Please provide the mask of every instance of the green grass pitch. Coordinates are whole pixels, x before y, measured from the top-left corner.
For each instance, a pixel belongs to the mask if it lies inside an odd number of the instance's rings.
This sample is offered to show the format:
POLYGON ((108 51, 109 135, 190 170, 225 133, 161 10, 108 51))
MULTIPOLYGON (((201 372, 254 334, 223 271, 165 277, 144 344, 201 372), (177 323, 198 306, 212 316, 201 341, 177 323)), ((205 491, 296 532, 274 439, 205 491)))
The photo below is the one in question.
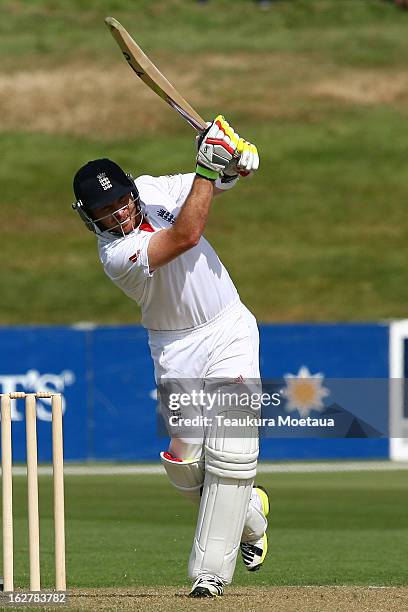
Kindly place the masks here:
MULTIPOLYGON (((405 471, 343 473, 261 474, 257 480, 268 488, 271 502, 269 535, 270 553, 262 570, 254 574, 248 574, 239 558, 234 582, 235 586, 335 585, 407 585, 406 561, 408 553, 408 498, 407 475, 405 471)), ((172 490, 165 476, 156 475, 88 476, 66 475, 67 571, 69 588, 179 586, 188 590, 186 570, 194 528, 196 509, 172 490)), ((16 586, 28 588, 28 571, 26 487, 25 477, 16 477, 14 489, 16 586)), ((52 530, 51 477, 42 476, 40 480, 41 516, 42 571, 44 588, 53 586, 53 537, 52 530)))

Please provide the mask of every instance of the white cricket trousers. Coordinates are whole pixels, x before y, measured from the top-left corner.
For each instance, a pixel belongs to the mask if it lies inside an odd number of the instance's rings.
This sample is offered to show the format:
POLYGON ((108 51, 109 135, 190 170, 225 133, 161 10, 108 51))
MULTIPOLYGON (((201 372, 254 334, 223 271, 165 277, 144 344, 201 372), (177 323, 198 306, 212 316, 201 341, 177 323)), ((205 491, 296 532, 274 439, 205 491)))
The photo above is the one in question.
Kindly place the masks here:
POLYGON ((240 376, 255 379, 260 377, 259 368, 259 333, 255 317, 250 312, 240 301, 236 301, 228 307, 207 324, 191 329, 183 331, 157 331, 149 330, 149 344, 154 365, 156 380, 157 384, 162 378, 189 378, 194 379, 217 378, 236 379, 240 376))
MULTIPOLYGON (((197 381, 211 378, 236 380, 240 377, 247 379, 260 380, 259 363, 259 333, 255 317, 238 299, 207 324, 185 331, 157 331, 149 330, 149 344, 154 365, 155 378, 158 385, 167 379, 185 379, 197 381)), ((169 450, 175 456, 181 459, 200 458, 203 454, 205 431, 203 426, 201 436, 197 437, 197 428, 194 429, 194 438, 173 437, 170 427, 168 433, 172 438, 169 450)), ((183 416, 197 417, 198 411, 191 408, 191 413, 183 416)), ((186 384, 186 391, 191 388, 191 384, 186 384)))

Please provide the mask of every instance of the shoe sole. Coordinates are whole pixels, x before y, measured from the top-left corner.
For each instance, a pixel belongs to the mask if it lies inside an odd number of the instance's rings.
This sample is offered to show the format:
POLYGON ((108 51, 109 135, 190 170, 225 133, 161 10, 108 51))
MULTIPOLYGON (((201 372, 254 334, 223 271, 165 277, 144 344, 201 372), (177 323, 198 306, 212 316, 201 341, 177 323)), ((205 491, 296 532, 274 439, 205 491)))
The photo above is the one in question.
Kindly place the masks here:
MULTIPOLYGON (((270 510, 269 499, 268 495, 265 489, 262 486, 258 485, 254 487, 258 494, 261 500, 262 510, 266 518, 268 515, 270 510)), ((248 571, 253 572, 257 571, 261 568, 266 556, 268 549, 268 540, 266 532, 263 537, 264 545, 263 549, 263 553, 259 564, 252 568, 247 568, 248 571)))
POLYGON ((265 489, 261 486, 258 485, 254 487, 258 494, 261 500, 262 508, 262 510, 266 518, 268 516, 270 508, 269 499, 268 495, 265 489))
POLYGON ((265 533, 263 537, 264 544, 263 549, 263 553, 260 562, 254 567, 250 568, 246 568, 248 571, 253 572, 257 571, 261 568, 266 557, 266 556, 268 549, 268 543, 267 534, 265 533))

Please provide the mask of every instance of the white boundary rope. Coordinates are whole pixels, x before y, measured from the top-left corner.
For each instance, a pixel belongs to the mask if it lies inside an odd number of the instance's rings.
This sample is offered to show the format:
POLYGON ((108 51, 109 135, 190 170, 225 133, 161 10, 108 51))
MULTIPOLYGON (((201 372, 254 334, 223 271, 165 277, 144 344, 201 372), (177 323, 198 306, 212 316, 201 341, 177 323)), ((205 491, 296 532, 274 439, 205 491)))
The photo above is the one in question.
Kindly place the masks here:
MULTIPOLYGON (((260 463, 258 467, 258 473, 314 473, 382 471, 408 470, 408 462, 376 461, 346 461, 342 462, 260 463)), ((71 464, 67 463, 64 468, 65 476, 133 475, 144 475, 165 474, 164 470, 160 464, 78 464, 71 464)), ((52 466, 40 466, 38 470, 39 475, 46 476, 52 475, 52 466)), ((12 475, 19 476, 26 475, 26 466, 14 466, 12 475)))

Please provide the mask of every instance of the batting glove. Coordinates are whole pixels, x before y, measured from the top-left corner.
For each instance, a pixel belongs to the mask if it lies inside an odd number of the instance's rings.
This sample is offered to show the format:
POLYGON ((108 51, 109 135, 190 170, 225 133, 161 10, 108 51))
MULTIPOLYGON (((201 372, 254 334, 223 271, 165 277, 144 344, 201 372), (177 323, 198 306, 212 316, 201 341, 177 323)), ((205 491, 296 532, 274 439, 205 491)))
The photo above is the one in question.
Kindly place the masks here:
MULTIPOLYGON (((233 159, 240 141, 239 137, 226 121, 222 115, 219 115, 199 137, 198 142, 198 153, 196 159, 197 164, 196 169, 197 174, 211 180, 216 180, 223 172, 233 159)), ((241 152, 240 157, 243 157, 241 152)))

